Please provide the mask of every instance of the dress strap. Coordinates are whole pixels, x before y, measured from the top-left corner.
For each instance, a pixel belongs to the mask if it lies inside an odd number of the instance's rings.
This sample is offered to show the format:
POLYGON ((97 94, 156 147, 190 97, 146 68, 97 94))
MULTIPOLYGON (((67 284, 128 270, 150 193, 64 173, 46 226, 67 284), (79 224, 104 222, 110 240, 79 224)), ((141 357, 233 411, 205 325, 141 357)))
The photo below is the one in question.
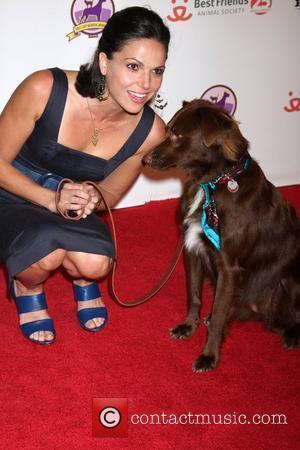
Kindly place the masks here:
POLYGON ((151 130, 155 117, 155 113, 151 107, 147 105, 145 105, 142 116, 140 120, 135 129, 128 139, 122 147, 117 153, 117 154, 108 161, 107 168, 105 172, 105 176, 112 172, 116 167, 129 157, 133 155, 141 146, 147 137, 151 130))
POLYGON ((49 68, 53 75, 53 84, 51 93, 44 111, 41 116, 37 122, 37 128, 41 125, 43 128, 46 127, 49 134, 47 135, 57 140, 58 135, 61 122, 64 111, 67 96, 68 92, 68 80, 66 75, 64 71, 58 68, 49 68))

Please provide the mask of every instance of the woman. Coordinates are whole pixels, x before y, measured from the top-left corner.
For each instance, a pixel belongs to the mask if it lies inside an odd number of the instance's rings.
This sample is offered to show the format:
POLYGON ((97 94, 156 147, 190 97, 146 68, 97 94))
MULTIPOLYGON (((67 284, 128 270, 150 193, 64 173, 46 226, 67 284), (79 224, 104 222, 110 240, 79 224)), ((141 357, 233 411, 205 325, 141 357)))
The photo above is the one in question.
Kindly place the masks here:
POLYGON ((92 63, 81 66, 79 72, 57 69, 43 70, 32 74, 20 84, 5 107, 0 120, 0 228, 0 256, 8 271, 10 294, 15 299, 19 315, 21 330, 25 337, 38 344, 49 344, 55 341, 55 331, 52 319, 48 316, 43 284, 51 272, 62 266, 73 280, 74 298, 77 304, 79 322, 87 331, 98 331, 106 324, 107 314, 96 282, 110 271, 114 255, 114 248, 108 229, 94 212, 104 208, 95 189, 79 183, 86 180, 93 180, 99 184, 108 204, 112 206, 122 197, 140 173, 142 158, 165 136, 165 125, 147 104, 155 95, 161 85, 170 37, 169 31, 157 14, 143 7, 130 7, 115 13, 104 28, 92 63), (57 211, 55 201, 55 190, 62 176, 74 181, 64 184, 60 194, 57 211), (59 212, 71 211, 84 214, 79 221, 68 221, 59 212))

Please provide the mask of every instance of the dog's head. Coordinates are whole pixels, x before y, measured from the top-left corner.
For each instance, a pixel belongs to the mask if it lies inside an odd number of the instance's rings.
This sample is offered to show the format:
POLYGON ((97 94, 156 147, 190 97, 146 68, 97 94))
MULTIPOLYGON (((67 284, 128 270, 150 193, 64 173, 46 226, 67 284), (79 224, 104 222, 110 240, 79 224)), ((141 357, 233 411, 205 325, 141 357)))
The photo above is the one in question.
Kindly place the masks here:
POLYGON ((191 174, 200 172, 204 174, 210 171, 211 168, 219 168, 220 165, 236 161, 246 154, 248 147, 248 142, 242 135, 235 120, 223 110, 211 103, 203 100, 194 100, 190 102, 184 102, 182 107, 169 122, 165 140, 154 149, 144 160, 145 163, 158 170, 166 170, 173 167, 178 167, 191 174))

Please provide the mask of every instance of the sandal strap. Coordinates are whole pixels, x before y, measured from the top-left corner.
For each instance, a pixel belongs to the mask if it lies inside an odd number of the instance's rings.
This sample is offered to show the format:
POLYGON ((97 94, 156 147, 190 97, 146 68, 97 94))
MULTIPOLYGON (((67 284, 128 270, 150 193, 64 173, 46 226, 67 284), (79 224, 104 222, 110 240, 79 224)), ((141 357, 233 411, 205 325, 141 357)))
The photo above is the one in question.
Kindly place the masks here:
POLYGON ((93 283, 86 286, 80 286, 76 284, 73 283, 74 300, 77 301, 83 301, 92 300, 97 298, 101 296, 101 294, 97 283, 93 283))
POLYGON ((17 309, 19 314, 24 313, 33 312, 45 309, 47 309, 47 305, 44 293, 40 293, 40 294, 21 296, 15 297, 15 301, 17 306, 17 309))
POLYGON ((23 333, 26 337, 28 337, 33 333, 39 331, 48 331, 52 333, 55 338, 55 331, 52 319, 42 319, 36 321, 24 323, 25 324, 20 325, 20 327, 23 333))
POLYGON ((82 325, 86 323, 89 320, 96 318, 102 318, 106 320, 108 316, 106 307, 96 307, 92 308, 87 308, 77 311, 77 316, 82 325))

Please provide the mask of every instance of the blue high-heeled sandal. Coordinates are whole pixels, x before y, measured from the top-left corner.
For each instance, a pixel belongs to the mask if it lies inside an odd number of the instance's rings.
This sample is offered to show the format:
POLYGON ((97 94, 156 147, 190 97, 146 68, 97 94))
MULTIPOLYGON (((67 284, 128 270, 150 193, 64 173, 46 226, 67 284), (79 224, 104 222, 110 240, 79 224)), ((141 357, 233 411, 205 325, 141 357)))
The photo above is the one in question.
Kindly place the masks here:
MULTIPOLYGON (((55 341, 56 333, 54 327, 53 320, 49 318, 50 319, 42 319, 34 321, 21 324, 19 326, 23 334, 26 338, 32 342, 42 345, 49 345, 55 341), (38 331, 48 331, 53 334, 53 338, 49 340, 40 341, 30 337, 31 334, 38 331)), ((33 312, 41 310, 47 309, 47 305, 44 293, 22 296, 16 296, 13 289, 13 294, 14 298, 17 308, 19 314, 33 312)))
MULTIPOLYGON (((106 306, 101 307, 85 308, 77 311, 77 317, 80 324, 85 330, 92 332, 96 332, 102 329, 106 324, 108 320, 108 316, 106 306), (100 318, 104 319, 102 324, 93 328, 89 328, 85 325, 87 321, 95 318, 100 318)), ((80 286, 73 283, 74 300, 77 302, 82 301, 93 300, 101 296, 99 288, 97 284, 93 283, 89 285, 84 286, 80 286)))

